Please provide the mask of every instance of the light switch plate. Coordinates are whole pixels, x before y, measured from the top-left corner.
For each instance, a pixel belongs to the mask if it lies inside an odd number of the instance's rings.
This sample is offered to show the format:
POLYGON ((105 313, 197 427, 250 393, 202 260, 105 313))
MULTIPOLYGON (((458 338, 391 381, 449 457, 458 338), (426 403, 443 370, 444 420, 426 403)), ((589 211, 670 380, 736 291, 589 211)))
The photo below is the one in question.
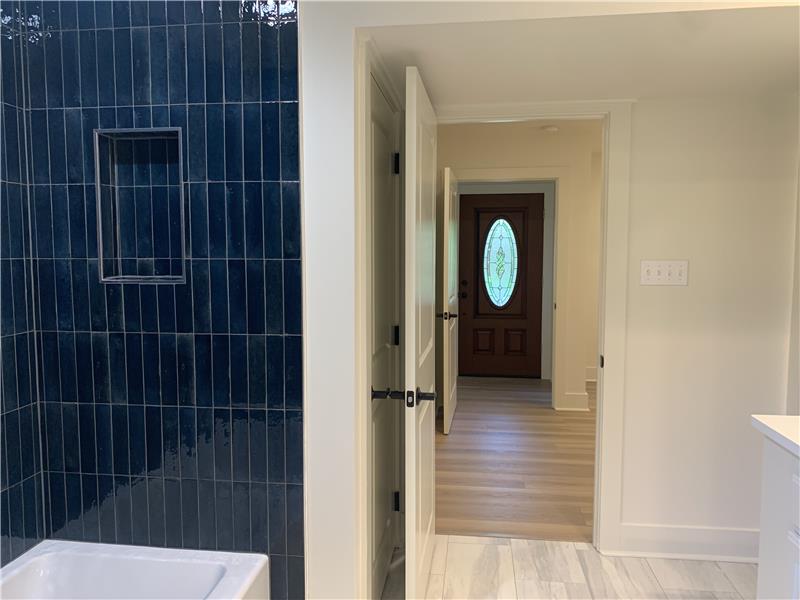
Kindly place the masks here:
POLYGON ((660 285, 683 286, 688 285, 688 260, 641 260, 640 285, 660 285))

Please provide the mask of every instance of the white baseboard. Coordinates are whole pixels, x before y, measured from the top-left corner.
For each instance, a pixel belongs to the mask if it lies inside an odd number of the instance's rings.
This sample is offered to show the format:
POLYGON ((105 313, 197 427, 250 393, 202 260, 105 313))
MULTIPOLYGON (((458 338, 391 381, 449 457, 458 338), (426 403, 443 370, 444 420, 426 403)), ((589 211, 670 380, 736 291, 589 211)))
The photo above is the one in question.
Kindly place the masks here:
POLYGON ((674 526, 653 524, 623 523, 620 527, 619 546, 615 548, 597 548, 601 553, 611 556, 625 556, 671 558, 757 563, 759 529, 702 527, 698 526, 674 526))
POLYGON ((564 411, 588 411, 588 394, 585 392, 567 392, 555 398, 553 406, 554 409, 564 411))

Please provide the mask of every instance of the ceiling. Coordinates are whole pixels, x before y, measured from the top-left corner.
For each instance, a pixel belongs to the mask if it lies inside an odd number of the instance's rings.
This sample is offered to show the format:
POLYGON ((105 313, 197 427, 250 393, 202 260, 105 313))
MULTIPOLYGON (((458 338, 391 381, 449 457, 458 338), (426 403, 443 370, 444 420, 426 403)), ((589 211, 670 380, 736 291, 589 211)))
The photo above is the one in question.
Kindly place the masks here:
POLYGON ((436 109, 467 105, 526 103, 561 100, 595 100, 736 94, 796 93, 798 89, 800 10, 799 6, 702 11, 383 27, 368 30, 397 88, 402 90, 404 66, 417 65, 436 109))

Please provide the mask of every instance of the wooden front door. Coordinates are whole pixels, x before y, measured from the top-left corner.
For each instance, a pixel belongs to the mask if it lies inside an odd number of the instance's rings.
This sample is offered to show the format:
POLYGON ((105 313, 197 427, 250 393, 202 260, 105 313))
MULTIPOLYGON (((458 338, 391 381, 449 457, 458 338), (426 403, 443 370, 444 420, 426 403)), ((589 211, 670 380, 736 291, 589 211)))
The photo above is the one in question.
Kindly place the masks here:
POLYGON ((460 217, 459 286, 459 371, 461 375, 484 376, 541 377, 541 337, 544 194, 461 195, 460 217))

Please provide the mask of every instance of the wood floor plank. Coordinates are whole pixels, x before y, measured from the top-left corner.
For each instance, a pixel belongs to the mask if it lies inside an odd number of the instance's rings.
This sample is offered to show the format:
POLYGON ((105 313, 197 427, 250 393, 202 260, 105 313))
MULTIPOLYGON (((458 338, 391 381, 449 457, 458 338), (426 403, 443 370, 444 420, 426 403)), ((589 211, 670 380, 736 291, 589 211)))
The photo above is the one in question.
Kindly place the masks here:
POLYGON ((558 412, 550 407, 550 383, 542 380, 462 377, 458 383, 459 401, 450 434, 436 433, 436 530, 438 534, 477 536, 486 535, 504 537, 591 542, 593 509, 595 444, 595 396, 593 388, 588 388, 591 410, 587 412, 558 412))

